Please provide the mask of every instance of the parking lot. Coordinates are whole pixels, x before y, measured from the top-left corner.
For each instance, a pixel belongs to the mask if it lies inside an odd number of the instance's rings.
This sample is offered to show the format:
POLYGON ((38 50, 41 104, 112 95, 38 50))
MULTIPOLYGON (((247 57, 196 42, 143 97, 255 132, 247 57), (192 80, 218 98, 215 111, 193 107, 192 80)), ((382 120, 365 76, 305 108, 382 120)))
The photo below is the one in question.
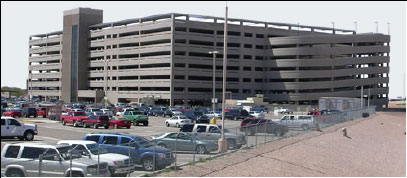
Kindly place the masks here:
MULTIPOLYGON (((58 121, 53 121, 46 118, 17 118, 20 122, 27 123, 37 124, 38 128, 38 135, 35 136, 34 141, 29 143, 50 144, 55 144, 61 140, 81 140, 84 135, 88 133, 95 133, 99 132, 110 133, 126 133, 133 134, 144 137, 150 140, 152 136, 157 135, 161 133, 173 132, 177 132, 181 129, 174 127, 165 127, 165 120, 169 118, 149 116, 149 126, 133 126, 129 129, 124 128, 116 129, 111 128, 105 129, 101 127, 98 129, 78 127, 74 127, 68 124, 64 126, 58 121)), ((183 153, 177 152, 177 166, 184 164, 190 163, 194 158, 194 154, 190 153, 183 153)), ((229 128, 231 132, 239 131, 235 129, 240 126, 241 121, 225 120, 225 128, 229 128)), ((4 145, 11 143, 15 143, 28 142, 26 141, 20 141, 17 139, 1 139, 1 148, 3 149, 4 145)), ((137 170, 130 175, 132 176, 139 176, 143 175, 148 172, 142 170, 141 166, 135 169, 137 170)), ((213 152, 205 155, 195 154, 195 160, 197 161, 201 158, 205 158, 216 155, 217 153, 213 152)), ((250 144, 254 145, 256 141, 253 139, 248 139, 249 141, 254 140, 250 144)), ((217 124, 221 124, 221 120, 217 119, 217 124)), ((260 144, 260 137, 258 141, 260 144)), ((270 140, 271 136, 267 139, 270 140)), ((262 140, 264 143, 264 138, 262 140)))

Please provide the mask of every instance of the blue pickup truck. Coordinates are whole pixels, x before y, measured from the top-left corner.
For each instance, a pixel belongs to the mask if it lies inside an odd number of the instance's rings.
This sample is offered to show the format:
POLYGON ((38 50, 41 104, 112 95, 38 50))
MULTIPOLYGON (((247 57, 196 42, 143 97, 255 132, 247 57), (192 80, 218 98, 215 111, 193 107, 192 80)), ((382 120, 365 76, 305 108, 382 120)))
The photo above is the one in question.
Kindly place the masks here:
POLYGON ((130 151, 131 164, 135 164, 142 165, 143 169, 147 171, 151 171, 165 168, 175 162, 175 158, 171 150, 164 148, 155 146, 149 141, 143 137, 130 134, 114 133, 93 133, 87 134, 83 137, 83 140, 89 140, 94 141, 98 143, 105 149, 110 153, 115 153, 129 156, 129 147, 130 151), (154 156, 154 150, 155 152, 155 166, 153 160, 154 156))

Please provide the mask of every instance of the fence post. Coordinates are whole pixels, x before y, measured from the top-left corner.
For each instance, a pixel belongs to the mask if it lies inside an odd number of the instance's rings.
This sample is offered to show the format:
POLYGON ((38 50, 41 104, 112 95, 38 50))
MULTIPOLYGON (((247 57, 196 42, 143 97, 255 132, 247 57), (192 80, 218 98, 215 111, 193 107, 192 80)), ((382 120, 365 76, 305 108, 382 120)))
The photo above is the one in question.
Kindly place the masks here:
POLYGON ((72 177, 72 152, 73 150, 68 151, 70 152, 70 177, 72 177))
POLYGON ((39 157, 39 168, 38 177, 41 177, 42 171, 42 164, 43 154, 40 154, 39 157))
POLYGON ((267 136, 266 138, 267 134, 266 136, 267 132, 267 125, 265 121, 264 126, 264 144, 266 144, 267 140, 267 136))
POLYGON ((197 150, 196 149, 196 139, 192 137, 194 144, 193 158, 193 165, 195 165, 195 158, 196 154, 195 156, 197 150))
POLYGON ((178 136, 179 132, 176 136, 175 147, 174 151, 175 157, 175 163, 174 161, 175 167, 175 171, 177 171, 177 153, 176 155, 177 149, 177 144, 178 136))
POLYGON ((255 144, 257 147, 257 130, 258 124, 256 124, 256 128, 255 137, 255 144))
POLYGON ((154 175, 156 167, 156 140, 154 140, 153 155, 153 175, 154 175))
POLYGON ((100 145, 98 145, 98 158, 97 171, 98 171, 97 175, 99 176, 100 168, 100 145))
POLYGON ((246 143, 246 149, 248 149, 248 143, 249 145, 248 140, 249 142, 248 136, 248 132, 247 134, 248 130, 247 131, 248 127, 246 126, 244 126, 245 137, 246 143))
POLYGON ((129 160, 128 173, 129 178, 131 173, 130 171, 131 163, 131 159, 130 155, 131 157, 130 152, 130 148, 131 142, 129 142, 128 145, 128 154, 129 160))

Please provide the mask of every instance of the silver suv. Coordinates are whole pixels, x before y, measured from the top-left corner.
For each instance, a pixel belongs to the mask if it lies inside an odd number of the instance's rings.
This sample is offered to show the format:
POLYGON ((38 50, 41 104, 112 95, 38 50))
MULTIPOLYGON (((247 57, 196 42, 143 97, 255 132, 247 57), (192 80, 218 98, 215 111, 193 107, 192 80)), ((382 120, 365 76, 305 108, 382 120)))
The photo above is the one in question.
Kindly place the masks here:
POLYGON ((82 157, 80 154, 69 154, 71 146, 67 145, 50 145, 28 144, 20 143, 22 144, 7 144, 3 149, 1 155, 1 173, 9 177, 38 177, 42 176, 49 177, 58 177, 69 176, 82 177, 87 176, 91 177, 100 176, 106 177, 110 176, 107 163, 103 162, 99 164, 99 174, 98 171, 98 166, 97 161, 82 157), (70 159, 72 156, 72 168, 70 168, 70 159), (43 159, 39 159, 41 155, 43 159), (41 174, 40 171, 40 166, 41 168, 41 174))

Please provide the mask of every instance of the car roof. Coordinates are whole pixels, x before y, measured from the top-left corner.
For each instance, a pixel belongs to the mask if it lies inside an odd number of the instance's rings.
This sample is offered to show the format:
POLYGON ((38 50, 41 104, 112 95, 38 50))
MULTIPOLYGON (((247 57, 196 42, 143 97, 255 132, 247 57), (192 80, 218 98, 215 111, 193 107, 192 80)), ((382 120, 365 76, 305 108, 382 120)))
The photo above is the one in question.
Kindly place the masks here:
POLYGON ((1 119, 16 119, 14 118, 9 116, 5 116, 3 117, 2 115, 1 119))
POLYGON ((111 136, 121 136, 136 137, 141 137, 143 136, 133 135, 135 134, 123 133, 91 133, 86 135, 96 135, 111 136))
POLYGON ((26 146, 40 148, 57 148, 66 147, 66 145, 50 144, 34 143, 30 142, 32 143, 15 143, 9 144, 7 145, 18 146, 26 146))
POLYGON ((62 140, 58 142, 58 144, 63 143, 79 144, 96 144, 96 143, 95 141, 83 140, 62 140))

